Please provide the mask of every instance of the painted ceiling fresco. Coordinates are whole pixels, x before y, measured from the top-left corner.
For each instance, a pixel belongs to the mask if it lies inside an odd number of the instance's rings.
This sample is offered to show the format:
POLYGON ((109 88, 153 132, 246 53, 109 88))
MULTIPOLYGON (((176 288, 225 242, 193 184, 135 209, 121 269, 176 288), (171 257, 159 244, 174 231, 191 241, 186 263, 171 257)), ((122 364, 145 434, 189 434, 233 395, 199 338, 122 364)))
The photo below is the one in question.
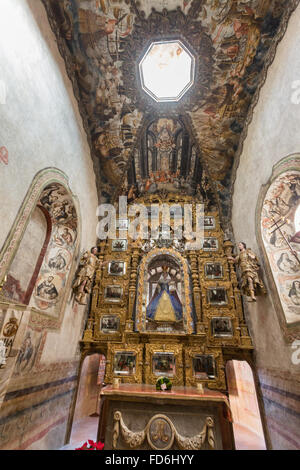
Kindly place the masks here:
MULTIPOLYGON (((125 179, 130 189, 133 183, 136 190, 145 186, 152 173, 164 170, 147 161, 143 164, 136 157, 137 151, 141 156, 146 134, 154 121, 170 120, 165 132, 169 133, 169 139, 175 142, 178 129, 184 120, 185 133, 189 133, 190 143, 188 159, 196 157, 211 179, 225 223, 230 219, 231 194, 234 174, 250 114, 259 89, 265 78, 266 69, 273 59, 276 45, 284 33, 290 14, 297 4, 297 0, 68 0, 43 0, 46 7, 51 25, 57 36, 59 48, 66 62, 67 69, 72 81, 90 143, 94 161, 100 200, 107 202, 118 196, 125 179), (157 103, 141 89, 138 73, 138 64, 151 42, 165 39, 180 39, 196 58, 196 73, 194 85, 178 103, 157 103), (136 165, 142 170, 132 175, 133 167, 137 170, 136 165), (190 150, 195 147, 193 156, 190 150)), ((167 168, 174 176, 180 168, 167 168)), ((198 172, 201 186, 202 170, 193 168, 198 172)), ((163 157, 160 162, 168 166, 163 157)), ((160 133, 156 124, 155 133, 160 133)), ((161 178, 169 176, 166 172, 161 178)))

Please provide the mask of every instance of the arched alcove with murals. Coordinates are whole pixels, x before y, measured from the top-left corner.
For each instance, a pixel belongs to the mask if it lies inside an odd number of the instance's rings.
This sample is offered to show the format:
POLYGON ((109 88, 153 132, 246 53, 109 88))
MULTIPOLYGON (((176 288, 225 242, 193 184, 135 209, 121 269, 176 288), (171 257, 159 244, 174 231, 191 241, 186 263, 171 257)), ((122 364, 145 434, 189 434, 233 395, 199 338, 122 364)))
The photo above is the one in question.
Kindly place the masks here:
MULTIPOLYGON (((68 179, 64 173, 54 168, 48 168, 41 171, 34 177, 1 252, 0 275, 4 282, 0 296, 2 335, 5 346, 5 365, 1 367, 0 403, 4 408, 16 394, 24 395, 24 383, 30 390, 31 384, 39 384, 42 375, 58 352, 58 345, 51 347, 51 335, 59 335, 62 327, 71 321, 72 307, 70 289, 76 267, 76 259, 78 255, 81 233, 81 225, 79 205, 68 184, 68 179)), ((26 432, 34 434, 34 406, 30 402, 25 410, 20 411, 22 416, 26 413, 31 413, 33 420, 27 420, 26 432)), ((64 407, 66 398, 62 397, 57 404, 57 411, 64 407)), ((18 415, 11 418, 18 421, 18 415)), ((47 414, 44 419, 50 419, 47 414)))
POLYGON ((3 297, 9 301, 23 305, 29 305, 54 317, 59 317, 65 294, 65 288, 72 266, 74 270, 74 260, 76 249, 78 245, 78 216, 72 195, 67 187, 67 181, 59 178, 64 174, 51 169, 42 172, 37 176, 28 192, 26 199, 13 227, 20 225, 19 231, 14 230, 14 238, 8 237, 6 253, 9 249, 12 253, 8 259, 4 276, 5 280, 2 293, 3 297), (57 181, 53 180, 53 174, 58 176, 57 181))
POLYGON ((261 214, 259 238, 267 270, 269 274, 270 286, 274 294, 274 299, 279 320, 285 337, 299 331, 300 319, 300 286, 299 282, 300 270, 300 226, 299 222, 300 194, 300 154, 295 154, 282 159, 273 167, 273 171, 268 183, 262 188, 258 204, 257 212, 261 214))

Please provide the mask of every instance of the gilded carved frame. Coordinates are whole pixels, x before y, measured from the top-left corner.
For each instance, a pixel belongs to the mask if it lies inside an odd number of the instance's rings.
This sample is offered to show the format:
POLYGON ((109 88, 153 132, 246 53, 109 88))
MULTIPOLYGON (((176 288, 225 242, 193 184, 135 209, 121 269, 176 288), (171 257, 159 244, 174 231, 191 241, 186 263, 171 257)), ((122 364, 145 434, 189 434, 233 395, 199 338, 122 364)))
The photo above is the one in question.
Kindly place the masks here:
POLYGON ((119 378, 124 383, 142 383, 143 357, 143 345, 131 344, 132 345, 116 344, 108 343, 107 362, 105 381, 107 383, 112 383, 114 378, 119 378), (133 352, 136 356, 135 373, 131 375, 121 376, 115 373, 114 368, 114 360, 116 352, 128 353, 133 352))
MULTIPOLYGON (((194 328, 193 323, 190 293, 190 285, 189 267, 187 259, 183 257, 180 253, 171 248, 155 248, 148 253, 142 260, 139 266, 139 274, 137 292, 136 326, 137 330, 145 332, 146 330, 146 307, 145 302, 146 294, 145 296, 146 283, 145 274, 147 270, 147 267, 153 259, 160 255, 165 255, 173 258, 180 264, 183 277, 183 293, 182 297, 183 311, 183 318, 185 333, 189 334, 193 333, 194 328)), ((150 330, 148 333, 151 334, 150 330)))
POLYGON ((226 386, 224 368, 224 362, 221 347, 210 347, 203 345, 202 347, 196 346, 189 347, 185 348, 184 352, 185 364, 186 382, 186 386, 195 386, 200 383, 211 389, 218 389, 225 390, 226 386), (193 365, 193 358, 198 354, 203 355, 211 355, 214 357, 215 365, 215 369, 216 375, 214 379, 200 379, 194 376, 193 365))

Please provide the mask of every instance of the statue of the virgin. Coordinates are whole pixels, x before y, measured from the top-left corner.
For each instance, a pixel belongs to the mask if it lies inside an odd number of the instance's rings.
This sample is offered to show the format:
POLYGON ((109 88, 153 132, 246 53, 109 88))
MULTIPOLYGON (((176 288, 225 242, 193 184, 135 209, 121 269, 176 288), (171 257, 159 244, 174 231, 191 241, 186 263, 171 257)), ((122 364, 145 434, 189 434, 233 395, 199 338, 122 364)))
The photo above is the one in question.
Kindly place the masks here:
POLYGON ((168 267, 163 265, 163 271, 158 281, 156 289, 152 298, 150 302, 147 307, 147 319, 160 322, 176 322, 182 320, 182 304, 177 293, 175 284, 172 280, 170 275, 168 272, 168 267))

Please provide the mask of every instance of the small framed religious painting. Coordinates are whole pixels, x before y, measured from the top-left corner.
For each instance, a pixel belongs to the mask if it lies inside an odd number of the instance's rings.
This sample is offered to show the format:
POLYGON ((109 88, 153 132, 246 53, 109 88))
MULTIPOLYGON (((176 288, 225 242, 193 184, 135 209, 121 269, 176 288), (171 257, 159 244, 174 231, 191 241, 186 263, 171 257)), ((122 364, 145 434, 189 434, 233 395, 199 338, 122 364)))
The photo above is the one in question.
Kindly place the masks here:
POLYGON ((224 274, 223 266, 221 263, 215 262, 209 262, 211 263, 206 263, 204 269, 205 273, 205 277, 208 279, 219 279, 223 278, 224 274))
POLYGON ((216 376, 215 367, 215 363, 213 355, 202 355, 198 354, 193 357, 193 374, 196 379, 203 379, 201 380, 210 379, 214 379, 216 376))
POLYGON ((128 219, 118 219, 116 223, 116 228, 120 230, 127 230, 129 225, 129 223, 128 219))
POLYGON ((123 288, 120 286, 115 285, 105 286, 104 296, 105 300, 111 302, 119 302, 121 299, 123 295, 123 288))
POLYGON ((114 373, 115 375, 126 376, 134 375, 136 371, 136 352, 124 351, 117 351, 119 352, 115 352, 114 359, 114 373))
POLYGON ((120 319, 118 316, 114 315, 104 315, 101 319, 100 328, 102 333, 108 334, 115 333, 119 331, 120 323, 120 319))
POLYGON ((168 377, 172 377, 175 376, 176 372, 175 361, 175 356, 173 352, 157 352, 152 355, 153 368, 153 374, 158 375, 163 375, 168 377))
POLYGON ((207 298, 209 303, 213 305, 224 305, 228 303, 228 299, 227 296, 226 289, 222 287, 213 287, 207 289, 207 298))
POLYGON ((206 230, 210 230, 214 229, 216 225, 215 222, 215 217, 211 216, 204 216, 204 229, 206 230))
POLYGON ((126 274, 126 262, 122 261, 111 261, 108 266, 108 274, 115 276, 121 276, 126 274))
POLYGON ((217 251, 218 249, 218 239, 214 237, 205 237, 203 243, 203 251, 217 251))
POLYGON ((214 337, 232 337, 233 335, 233 331, 232 322, 231 318, 225 317, 213 317, 211 321, 211 325, 212 333, 214 337))
POLYGON ((112 251, 115 252, 123 252, 127 251, 128 243, 129 242, 125 239, 115 239, 117 240, 112 240, 112 251))

